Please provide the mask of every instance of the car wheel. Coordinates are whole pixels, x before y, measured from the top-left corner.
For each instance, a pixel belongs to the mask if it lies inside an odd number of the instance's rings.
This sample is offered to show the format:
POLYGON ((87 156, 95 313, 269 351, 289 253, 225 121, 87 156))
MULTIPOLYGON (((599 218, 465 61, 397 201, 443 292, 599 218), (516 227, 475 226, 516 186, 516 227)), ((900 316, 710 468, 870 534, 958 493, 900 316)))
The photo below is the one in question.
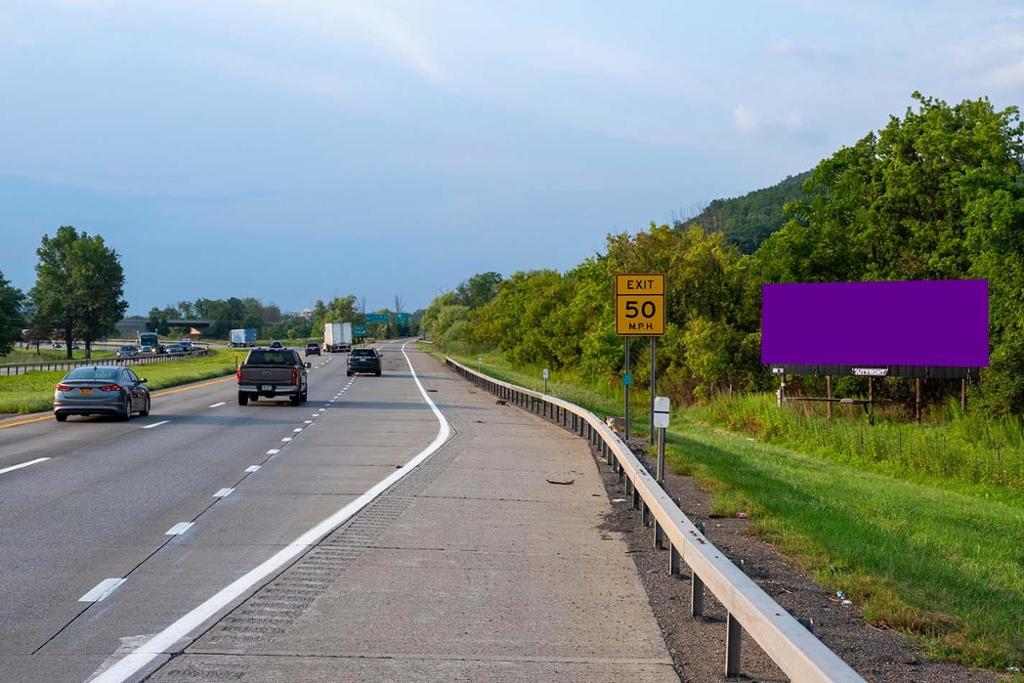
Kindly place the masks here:
POLYGON ((54 415, 56 421, 60 422, 64 422, 67 420, 68 416, 66 413, 58 412, 57 411, 54 415))
POLYGON ((381 370, 377 370, 375 374, 378 377, 380 377, 382 373, 381 370))
POLYGON ((241 406, 246 406, 248 403, 249 397, 247 393, 243 392, 238 392, 238 404, 241 406))
POLYGON ((131 416, 131 403, 129 397, 125 397, 125 399, 118 416, 120 420, 126 421, 130 420, 131 416))
POLYGON ((354 374, 353 371, 349 370, 348 372, 347 370, 347 376, 351 377, 354 374))
POLYGON ((302 396, 299 394, 294 394, 289 397, 290 404, 293 406, 298 406, 301 404, 302 396))
POLYGON ((142 417, 147 417, 150 413, 151 403, 151 399, 147 398, 146 401, 144 410, 139 411, 139 415, 142 417))

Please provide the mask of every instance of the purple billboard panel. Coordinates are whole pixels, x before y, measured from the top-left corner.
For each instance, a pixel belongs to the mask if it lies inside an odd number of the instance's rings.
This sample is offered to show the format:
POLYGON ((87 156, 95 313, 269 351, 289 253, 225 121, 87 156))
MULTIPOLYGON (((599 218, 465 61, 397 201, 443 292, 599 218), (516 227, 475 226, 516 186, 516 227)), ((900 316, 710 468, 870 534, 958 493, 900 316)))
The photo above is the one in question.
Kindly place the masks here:
POLYGON ((985 367, 989 364, 988 329, 988 284, 986 280, 944 280, 824 283, 764 284, 762 290, 762 363, 769 365, 910 366, 985 367))

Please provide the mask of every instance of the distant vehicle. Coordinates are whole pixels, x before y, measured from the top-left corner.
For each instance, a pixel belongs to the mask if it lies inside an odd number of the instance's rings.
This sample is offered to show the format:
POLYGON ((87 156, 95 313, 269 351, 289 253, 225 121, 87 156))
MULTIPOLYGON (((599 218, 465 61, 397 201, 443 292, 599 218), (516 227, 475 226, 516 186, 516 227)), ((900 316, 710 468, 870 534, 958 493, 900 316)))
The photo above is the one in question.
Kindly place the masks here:
POLYGON ((284 348, 283 344, 279 341, 278 340, 274 340, 269 344, 269 348, 274 349, 280 349, 284 348))
POLYGON ((135 346, 131 345, 120 346, 116 354, 116 358, 130 358, 135 356, 139 354, 139 348, 135 346))
POLYGON ((53 342, 51 346, 52 349, 63 349, 64 347, 63 343, 57 342, 53 342))
POLYGON ((155 355, 157 349, 153 346, 143 345, 140 348, 140 353, 143 355, 155 355))
POLYGON ((166 345, 160 344, 158 344, 155 350, 157 354, 165 354, 167 353, 167 349, 166 345))
POLYGON ((137 334, 137 344, 141 347, 151 347, 155 349, 160 344, 158 334, 154 332, 145 332, 139 331, 137 334))
POLYGON ((381 362, 381 357, 377 350, 373 348, 358 348, 352 350, 347 361, 347 375, 352 376, 358 373, 362 373, 373 374, 379 377, 382 373, 381 362))
POLYGON ((256 330, 252 328, 243 328, 241 329, 232 329, 229 333, 229 345, 234 348, 254 347, 257 336, 256 330))
POLYGON ((76 342, 74 342, 71 347, 73 351, 74 350, 80 350, 81 348, 80 344, 76 342))
POLYGON ((238 385, 238 403, 243 406, 261 397, 272 398, 279 396, 287 396, 294 407, 306 401, 308 393, 308 369, 312 365, 302 361, 297 351, 289 349, 273 349, 255 348, 249 352, 245 360, 239 367, 236 373, 238 385))
POLYGON ((192 343, 192 339, 190 337, 186 336, 180 339, 181 344, 182 343, 186 343, 190 344, 192 343))
POLYGON ((188 352, 193 351, 193 342, 188 339, 184 339, 178 344, 182 347, 188 352))
POLYGON ((304 354, 307 356, 314 355, 321 356, 320 348, 318 344, 314 342, 311 342, 306 345, 304 354))
POLYGON ((376 339, 373 337, 366 337, 364 340, 365 343, 371 344, 376 342, 376 339))
POLYGON ((351 350, 352 344, 352 328, 351 323, 325 323, 324 330, 324 341, 323 350, 327 352, 347 352, 351 350))
POLYGON ((54 388, 54 416, 57 421, 64 422, 69 415, 109 414, 127 421, 133 412, 145 417, 149 414, 151 406, 151 396, 145 385, 147 380, 138 376, 130 368, 123 366, 84 366, 73 368, 54 388))
POLYGON ((180 354, 188 352, 183 345, 179 343, 174 343, 176 344, 171 344, 166 347, 165 352, 169 354, 180 354))

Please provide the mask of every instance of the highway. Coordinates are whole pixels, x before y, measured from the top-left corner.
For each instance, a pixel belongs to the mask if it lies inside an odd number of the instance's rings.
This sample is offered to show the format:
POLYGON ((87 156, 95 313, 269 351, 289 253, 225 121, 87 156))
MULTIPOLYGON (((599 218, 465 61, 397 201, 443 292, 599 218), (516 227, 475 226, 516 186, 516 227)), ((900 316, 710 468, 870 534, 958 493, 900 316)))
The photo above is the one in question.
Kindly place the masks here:
POLYGON ((425 448, 438 436, 438 424, 397 345, 384 349, 384 376, 346 377, 344 354, 311 358, 309 402, 299 407, 267 401, 245 407, 237 406, 233 376, 156 393, 150 417, 121 422, 98 418, 74 418, 61 425, 51 419, 0 422, 0 569, 0 681, 78 681, 90 679, 116 653, 161 630, 358 497, 425 448), (301 467, 290 456, 301 449, 301 467))

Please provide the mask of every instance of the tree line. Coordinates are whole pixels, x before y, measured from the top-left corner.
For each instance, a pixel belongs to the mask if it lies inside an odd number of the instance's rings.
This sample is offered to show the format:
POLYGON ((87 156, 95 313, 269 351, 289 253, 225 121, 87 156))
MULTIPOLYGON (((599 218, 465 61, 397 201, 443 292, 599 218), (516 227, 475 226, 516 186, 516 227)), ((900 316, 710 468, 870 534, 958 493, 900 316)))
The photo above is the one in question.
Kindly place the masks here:
MULTIPOLYGON (((803 183, 803 197, 785 205, 785 223, 748 255, 699 221, 673 226, 652 224, 638 234, 609 234, 604 250, 564 273, 548 270, 520 272, 504 278, 494 272, 476 275, 434 300, 424 315, 423 330, 445 348, 497 349, 515 362, 577 368, 582 375, 617 381, 623 367, 622 339, 615 336, 612 301, 613 275, 618 272, 665 272, 668 325, 658 353, 659 390, 682 402, 704 401, 718 392, 766 389, 774 383, 759 361, 761 283, 980 278, 989 280, 991 362, 975 394, 993 413, 1024 413, 1024 125, 1015 106, 997 111, 986 97, 953 104, 914 93, 915 106, 819 163, 803 183)), ((905 383, 890 381, 882 388, 898 398, 907 392, 905 383)), ((635 380, 646 383, 647 361, 636 364, 635 380)))

